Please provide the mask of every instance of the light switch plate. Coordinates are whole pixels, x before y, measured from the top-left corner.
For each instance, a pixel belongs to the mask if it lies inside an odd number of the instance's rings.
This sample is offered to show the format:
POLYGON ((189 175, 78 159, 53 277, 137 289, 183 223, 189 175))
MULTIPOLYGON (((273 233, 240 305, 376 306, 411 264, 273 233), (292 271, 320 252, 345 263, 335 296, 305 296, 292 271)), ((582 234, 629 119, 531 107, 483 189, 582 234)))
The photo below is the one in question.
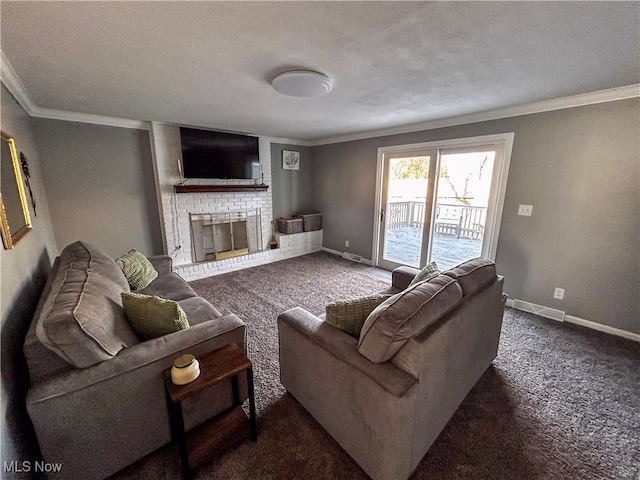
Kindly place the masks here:
POLYGON ((521 204, 519 206, 518 215, 523 216, 531 216, 532 214, 533 209, 533 205, 529 205, 521 204))

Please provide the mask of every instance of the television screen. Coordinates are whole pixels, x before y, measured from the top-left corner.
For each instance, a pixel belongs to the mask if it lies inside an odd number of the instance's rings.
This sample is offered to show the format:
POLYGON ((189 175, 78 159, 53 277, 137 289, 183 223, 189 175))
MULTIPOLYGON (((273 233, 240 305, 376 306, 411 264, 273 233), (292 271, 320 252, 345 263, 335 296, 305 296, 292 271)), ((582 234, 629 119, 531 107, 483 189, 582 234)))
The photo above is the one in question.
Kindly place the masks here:
POLYGON ((258 138, 244 135, 186 128, 180 128, 183 168, 183 174, 185 178, 238 179, 258 179, 260 175, 260 166, 259 159, 258 138))

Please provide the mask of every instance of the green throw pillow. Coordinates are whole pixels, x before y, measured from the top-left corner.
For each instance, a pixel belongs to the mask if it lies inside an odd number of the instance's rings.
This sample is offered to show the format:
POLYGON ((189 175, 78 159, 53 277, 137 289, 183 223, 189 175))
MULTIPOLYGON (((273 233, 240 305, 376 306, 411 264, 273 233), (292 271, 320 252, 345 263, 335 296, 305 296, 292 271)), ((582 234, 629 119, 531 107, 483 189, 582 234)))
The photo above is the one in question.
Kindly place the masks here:
POLYGON ((142 254, 133 249, 131 251, 117 259, 116 262, 122 270, 132 290, 138 290, 147 287, 152 281, 158 277, 158 273, 148 259, 142 254))
POLYGON ((132 327, 141 339, 147 340, 159 337, 185 329, 189 327, 187 315, 177 302, 156 296, 133 293, 123 292, 121 294, 124 310, 128 320, 132 327))
POLYGON ((366 319, 373 310, 379 305, 392 296, 389 294, 378 294, 361 298, 331 303, 326 306, 326 314, 325 321, 334 327, 344 331, 354 337, 359 338, 362 327, 366 319))
POLYGON ((424 267, 414 278, 409 284, 408 288, 416 284, 421 282, 426 281, 439 275, 440 273, 437 266, 435 262, 432 262, 424 267))

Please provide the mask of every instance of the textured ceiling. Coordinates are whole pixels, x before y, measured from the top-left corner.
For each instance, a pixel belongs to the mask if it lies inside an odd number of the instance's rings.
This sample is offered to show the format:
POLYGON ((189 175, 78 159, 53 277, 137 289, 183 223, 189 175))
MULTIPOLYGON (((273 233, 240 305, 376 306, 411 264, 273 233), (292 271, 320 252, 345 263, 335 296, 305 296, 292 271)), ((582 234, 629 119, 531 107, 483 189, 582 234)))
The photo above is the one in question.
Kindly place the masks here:
POLYGON ((640 82, 640 2, 19 2, 1 1, 1 49, 38 107, 138 120, 159 121, 281 137, 312 140, 434 120, 627 85, 640 82), (277 73, 294 68, 314 68, 334 78, 335 89, 327 96, 309 99, 281 96, 269 83, 277 73))

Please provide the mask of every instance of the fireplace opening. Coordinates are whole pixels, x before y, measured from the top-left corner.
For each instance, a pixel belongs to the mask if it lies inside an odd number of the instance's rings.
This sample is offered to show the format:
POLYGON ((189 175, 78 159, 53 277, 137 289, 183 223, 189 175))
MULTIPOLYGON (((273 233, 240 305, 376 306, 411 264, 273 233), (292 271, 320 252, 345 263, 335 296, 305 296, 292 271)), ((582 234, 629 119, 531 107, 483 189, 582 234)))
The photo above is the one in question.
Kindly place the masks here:
POLYGON ((220 213, 190 214, 192 249, 192 258, 194 263, 221 260, 257 252, 262 250, 262 234, 260 209, 250 211, 228 212, 220 213))

